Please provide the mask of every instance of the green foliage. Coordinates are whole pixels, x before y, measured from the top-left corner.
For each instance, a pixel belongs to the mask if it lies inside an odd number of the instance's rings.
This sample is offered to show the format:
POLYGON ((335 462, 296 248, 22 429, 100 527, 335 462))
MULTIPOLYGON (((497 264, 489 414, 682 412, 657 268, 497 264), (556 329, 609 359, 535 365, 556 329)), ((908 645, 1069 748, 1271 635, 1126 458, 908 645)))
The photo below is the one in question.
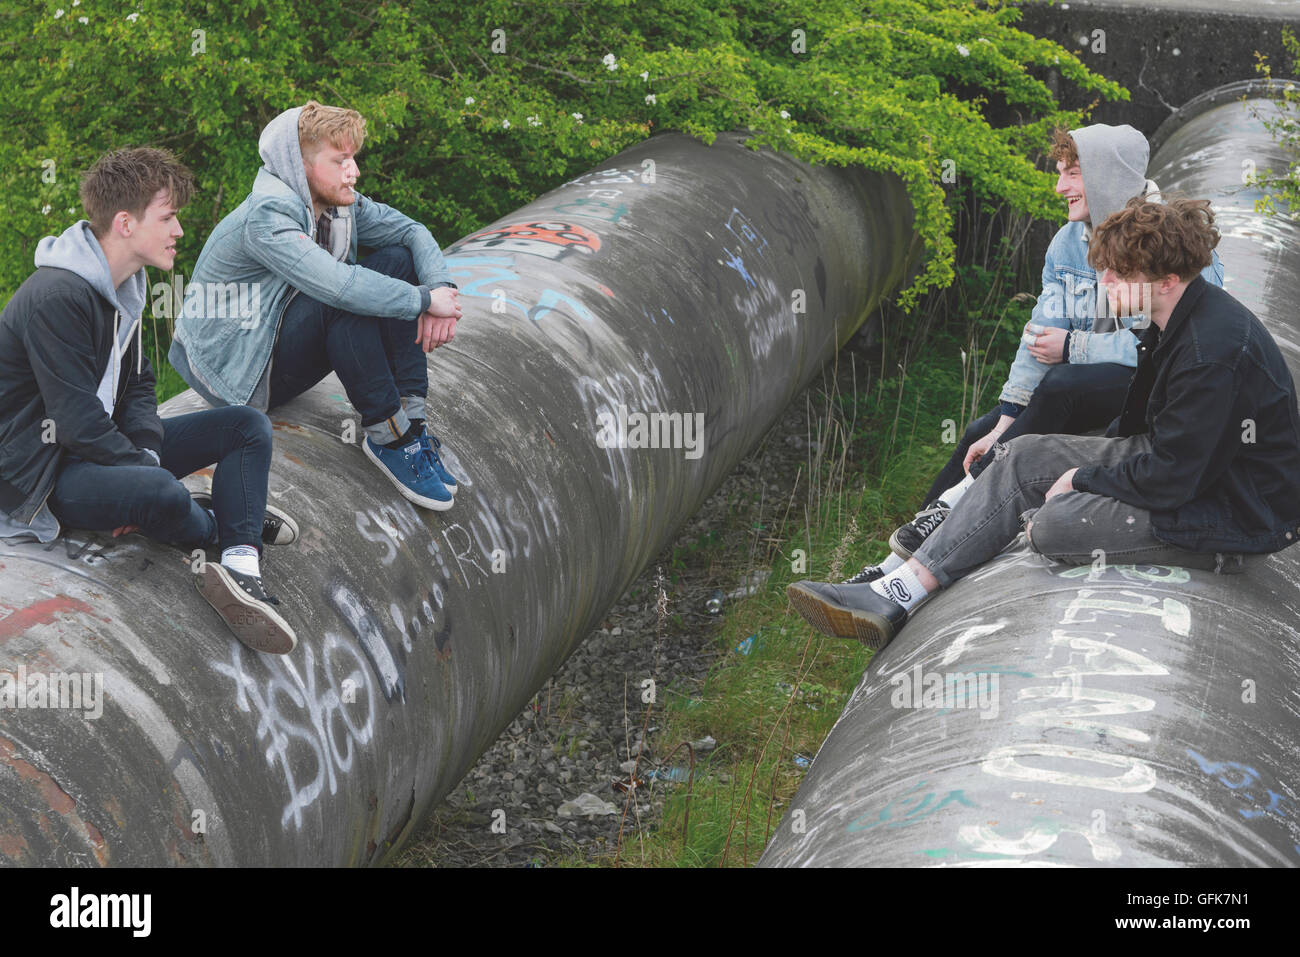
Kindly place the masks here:
POLYGON ((192 265, 211 227, 245 196, 258 166, 257 134, 276 113, 311 97, 360 110, 370 122, 361 189, 427 222, 444 243, 488 223, 655 130, 675 129, 707 139, 733 127, 755 131, 751 144, 785 149, 810 161, 893 171, 906 181, 930 258, 903 301, 952 280, 953 244, 944 166, 977 193, 1039 216, 1058 213, 1048 178, 1030 160, 1055 124, 1078 125, 1079 113, 1060 110, 1044 79, 1050 69, 1075 86, 1108 97, 1128 97, 1124 89, 1092 73, 1067 49, 1016 29, 1020 11, 1000 0, 796 0, 619 0, 518 3, 514 0, 302 3, 291 0, 148 0, 84 3, 48 0, 0 13, 0 55, 8 81, 0 128, 0 182, 8 198, 10 241, 0 253, 0 301, 28 275, 36 240, 79 219, 76 174, 109 147, 150 144, 172 148, 196 171, 201 189, 186 214, 178 262, 192 265))
MULTIPOLYGON (((1295 82, 1274 80, 1271 67, 1266 57, 1256 54, 1260 57, 1255 69, 1265 77, 1267 90, 1276 105, 1277 113, 1259 117, 1277 142, 1292 159, 1285 173, 1266 170, 1259 174, 1257 181, 1267 192, 1256 203, 1256 211, 1273 215, 1281 214, 1300 221, 1300 89, 1295 82)), ((1283 46, 1292 58, 1292 71, 1300 70, 1300 40, 1288 26, 1282 29, 1283 46)))

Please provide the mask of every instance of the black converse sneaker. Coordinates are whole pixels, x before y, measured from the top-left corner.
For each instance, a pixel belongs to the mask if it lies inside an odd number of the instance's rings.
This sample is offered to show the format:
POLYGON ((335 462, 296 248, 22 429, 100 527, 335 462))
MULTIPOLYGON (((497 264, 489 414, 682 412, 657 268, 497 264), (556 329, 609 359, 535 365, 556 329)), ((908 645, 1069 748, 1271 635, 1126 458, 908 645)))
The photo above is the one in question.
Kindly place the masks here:
MULTIPOLYGON (((299 533, 298 525, 287 513, 268 503, 265 507, 261 538, 264 545, 288 545, 297 540, 299 533)), ((195 493, 191 496, 202 508, 212 511, 212 496, 208 493, 195 493)))
POLYGON ((946 506, 937 502, 920 510, 912 521, 896 529, 889 539, 890 548, 898 556, 905 559, 909 558, 944 521, 951 510, 946 506))
POLYGON ((882 578, 886 574, 880 565, 869 565, 850 578, 845 580, 842 584, 859 584, 870 583, 882 578))
POLYGON ((196 586, 205 599, 213 606, 241 642, 257 651, 273 654, 288 654, 296 645, 296 636, 293 630, 272 606, 278 605, 280 601, 267 592, 260 577, 242 574, 216 562, 205 562, 202 573, 196 577, 196 586))

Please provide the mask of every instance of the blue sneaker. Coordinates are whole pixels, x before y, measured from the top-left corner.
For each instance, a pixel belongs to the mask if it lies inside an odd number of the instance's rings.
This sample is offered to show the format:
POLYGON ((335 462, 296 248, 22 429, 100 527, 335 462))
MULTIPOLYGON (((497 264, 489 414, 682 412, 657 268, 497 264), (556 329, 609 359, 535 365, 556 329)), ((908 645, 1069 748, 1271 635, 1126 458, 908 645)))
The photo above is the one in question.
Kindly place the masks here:
POLYGON ((423 439, 415 439, 400 449, 389 449, 373 443, 368 436, 363 443, 364 452, 393 483, 404 497, 415 504, 437 511, 448 510, 453 504, 452 494, 445 486, 434 467, 436 457, 430 455, 423 439))
POLYGON ((458 483, 446 468, 438 452, 442 444, 437 436, 428 431, 426 425, 422 438, 428 452, 432 458, 434 470, 445 487, 454 495, 458 488, 458 483))

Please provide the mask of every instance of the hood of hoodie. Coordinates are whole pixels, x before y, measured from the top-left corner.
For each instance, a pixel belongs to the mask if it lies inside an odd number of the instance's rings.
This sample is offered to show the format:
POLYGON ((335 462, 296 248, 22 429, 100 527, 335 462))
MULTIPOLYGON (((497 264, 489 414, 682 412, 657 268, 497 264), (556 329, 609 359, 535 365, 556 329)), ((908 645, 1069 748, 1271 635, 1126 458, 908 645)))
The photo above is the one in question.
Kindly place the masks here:
POLYGON ((115 410, 121 359, 133 334, 137 339, 137 374, 142 366, 143 352, 141 319, 148 289, 146 270, 142 267, 116 288, 112 284, 111 272, 102 248, 86 220, 81 220, 57 236, 44 237, 38 244, 35 256, 35 265, 61 268, 75 273, 84 279, 115 308, 113 358, 105 371, 97 393, 110 418, 115 410))
POLYGON ((1122 209, 1128 200, 1147 191, 1146 171, 1150 148, 1146 138, 1141 132, 1129 125, 1114 126, 1098 124, 1073 130, 1070 134, 1076 146, 1089 212, 1089 232, 1112 214, 1122 209))
POLYGON ((302 107, 293 107, 276 116, 262 131, 258 144, 258 150, 266 171, 291 188, 302 200, 308 209, 312 210, 312 199, 301 152, 298 134, 298 122, 302 107))
POLYGON ((35 256, 35 265, 61 268, 75 273, 83 278, 125 318, 128 329, 141 318, 147 295, 147 277, 143 267, 117 287, 113 287, 110 269, 102 248, 85 219, 67 228, 61 235, 44 237, 38 244, 35 256))

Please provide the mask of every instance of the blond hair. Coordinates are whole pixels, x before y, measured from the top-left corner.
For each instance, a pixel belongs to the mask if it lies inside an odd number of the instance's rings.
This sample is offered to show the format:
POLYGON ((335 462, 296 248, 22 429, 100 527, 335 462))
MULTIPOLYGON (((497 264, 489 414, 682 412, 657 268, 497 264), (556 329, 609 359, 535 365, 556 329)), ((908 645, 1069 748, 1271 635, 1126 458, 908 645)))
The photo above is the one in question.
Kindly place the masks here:
POLYGON ((346 149, 350 146, 355 151, 359 151, 365 138, 366 119, 354 110, 328 106, 313 100, 306 102, 299 115, 298 130, 300 150, 305 159, 312 159, 327 142, 337 149, 346 149))

